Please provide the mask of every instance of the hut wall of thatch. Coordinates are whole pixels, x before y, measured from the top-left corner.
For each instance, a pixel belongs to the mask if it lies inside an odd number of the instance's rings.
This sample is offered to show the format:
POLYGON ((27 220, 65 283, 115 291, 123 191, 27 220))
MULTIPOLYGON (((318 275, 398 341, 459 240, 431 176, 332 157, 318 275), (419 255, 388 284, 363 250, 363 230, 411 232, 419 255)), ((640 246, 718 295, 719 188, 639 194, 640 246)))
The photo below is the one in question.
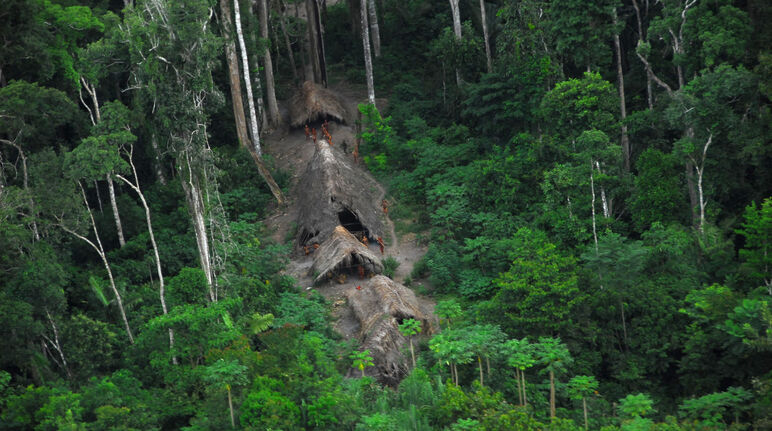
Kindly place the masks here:
POLYGON ((428 328, 428 320, 421 310, 415 295, 411 290, 385 276, 375 276, 360 290, 351 291, 346 294, 347 300, 360 324, 360 340, 364 349, 370 350, 376 369, 370 373, 381 383, 396 386, 408 373, 407 357, 403 354, 408 341, 399 331, 399 326, 405 319, 414 319, 421 322, 423 328, 428 328))
POLYGON ((300 246, 324 242, 332 233, 337 226, 342 225, 359 238, 363 234, 372 240, 383 235, 383 224, 381 220, 381 212, 379 187, 369 174, 354 164, 336 147, 331 146, 321 139, 315 152, 299 182, 298 242, 300 246))
POLYGON ((349 114, 341 98, 334 92, 307 80, 303 85, 290 99, 289 103, 290 119, 290 123, 292 127, 301 127, 308 124, 326 119, 330 119, 343 123, 348 123, 349 114))
POLYGON ((379 274, 383 272, 383 265, 379 256, 365 246, 347 230, 341 226, 337 226, 328 240, 322 243, 314 254, 314 261, 310 271, 317 275, 314 280, 315 283, 331 278, 335 275, 346 272, 356 272, 356 268, 361 265, 366 273, 372 273, 379 274))

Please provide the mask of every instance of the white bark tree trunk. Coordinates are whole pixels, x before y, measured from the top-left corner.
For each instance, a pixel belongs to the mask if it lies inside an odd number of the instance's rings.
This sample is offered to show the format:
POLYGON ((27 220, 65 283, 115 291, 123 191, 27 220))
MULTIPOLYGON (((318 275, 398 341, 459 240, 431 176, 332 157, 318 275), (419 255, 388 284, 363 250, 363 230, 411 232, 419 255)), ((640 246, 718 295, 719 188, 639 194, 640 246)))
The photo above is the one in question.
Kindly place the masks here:
POLYGON ((487 69, 488 73, 492 73, 493 70, 492 65, 492 57, 490 45, 488 28, 487 23, 487 17, 485 5, 485 0, 480 0, 481 18, 486 54, 487 65, 487 69))
POLYGON ((115 197, 114 184, 112 179, 109 174, 106 177, 109 192, 110 202, 116 226, 117 233, 120 246, 121 247, 125 246, 125 241, 122 227, 122 223, 120 217, 115 197))
POLYGON ((12 141, 0 138, 0 143, 4 143, 13 146, 19 153, 19 157, 22 162, 23 184, 23 188, 27 197, 31 221, 31 228, 34 240, 39 242, 40 238, 38 227, 36 222, 37 214, 36 216, 35 203, 29 188, 29 179, 27 165, 27 158, 20 144, 16 143, 16 139, 12 141))
MULTIPOLYGON (((457 39, 462 40, 462 30, 460 16, 460 11, 459 0, 449 0, 451 6, 452 12, 453 25, 454 33, 457 39)), ((460 87, 462 83, 460 72, 457 67, 455 71, 457 84, 460 87)))
MULTIPOLYGON (((161 265, 159 250, 154 235, 154 230, 152 226, 151 215, 149 207, 140 186, 138 175, 133 159, 133 146, 129 148, 128 157, 133 174, 134 180, 133 183, 121 175, 116 176, 134 190, 138 195, 145 212, 146 218, 146 222, 149 236, 154 255, 154 259, 156 266, 157 275, 159 280, 159 294, 162 311, 164 315, 168 314, 168 311, 165 299, 165 286, 163 273, 161 265)), ((169 328, 169 337, 170 349, 173 350, 174 346, 174 333, 172 328, 169 328)), ((173 364, 177 363, 176 357, 173 357, 173 364)))
POLYGON ((256 112, 251 83, 249 69, 249 61, 242 31, 241 18, 239 4, 239 0, 233 0, 237 37, 241 52, 242 65, 244 78, 248 101, 250 129, 252 134, 252 142, 255 150, 258 155, 262 156, 262 151, 260 145, 260 138, 256 112))
POLYGON ((361 14, 361 20, 362 38, 363 42, 367 84, 368 92, 368 102, 374 106, 375 106, 375 100, 372 59, 370 49, 370 41, 368 23, 367 0, 360 0, 361 14))
MULTIPOLYGON (((272 126, 277 126, 280 121, 278 105, 276 99, 272 55, 269 47, 266 47, 263 58, 266 77, 266 84, 268 111, 269 121, 272 126)), ((259 0, 259 16, 261 37, 266 40, 269 40, 268 22, 270 18, 269 12, 267 6, 267 0, 259 0)))
POLYGON ((594 168, 592 162, 591 163, 590 176, 591 194, 592 192, 591 201, 592 227, 594 243, 596 254, 597 255, 599 250, 598 247, 598 243, 596 223, 596 218, 595 205, 596 197, 594 183, 594 175, 593 177, 594 168))
POLYGON ((712 133, 711 133, 703 148, 700 162, 693 161, 694 166, 697 173, 697 185, 699 204, 699 230, 701 234, 704 234, 705 217, 705 209, 707 202, 704 196, 703 185, 703 177, 707 152, 712 140, 712 133))
POLYGON ((201 268, 205 275, 209 292, 209 298, 213 303, 216 299, 213 287, 214 277, 212 269, 211 252, 204 214, 205 208, 201 189, 199 185, 197 176, 194 174, 190 155, 186 150, 185 155, 185 169, 187 169, 187 178, 182 179, 181 183, 185 192, 192 221, 195 235, 201 268))
POLYGON ((78 183, 80 188, 82 197, 88 213, 93 231, 95 235, 96 243, 68 228, 63 223, 59 223, 60 227, 67 232, 89 244, 99 255, 104 265, 107 272, 111 288, 115 296, 118 307, 128 336, 131 344, 134 344, 134 339, 125 311, 120 293, 116 287, 110 265, 106 258, 106 253, 102 245, 91 209, 90 208, 84 191, 82 185, 78 183))
POLYGON ((369 27, 371 32, 374 54, 376 58, 380 57, 381 53, 381 43, 377 13, 375 0, 368 0, 369 27))

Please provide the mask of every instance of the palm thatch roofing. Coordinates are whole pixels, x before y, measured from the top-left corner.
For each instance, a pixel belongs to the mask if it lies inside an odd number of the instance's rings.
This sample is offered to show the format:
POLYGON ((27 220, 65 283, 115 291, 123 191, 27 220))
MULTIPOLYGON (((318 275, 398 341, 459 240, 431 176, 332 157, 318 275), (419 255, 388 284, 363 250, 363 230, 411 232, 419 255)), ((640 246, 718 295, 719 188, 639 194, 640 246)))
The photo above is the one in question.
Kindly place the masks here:
POLYGON ((328 239, 337 226, 341 225, 357 237, 367 236, 372 241, 383 235, 383 224, 381 218, 381 204, 382 198, 379 186, 369 174, 354 164, 336 147, 331 147, 326 141, 319 139, 315 152, 298 184, 299 204, 297 225, 299 246, 321 243, 328 239))
POLYGON ((361 290, 352 290, 346 293, 347 300, 360 324, 360 339, 362 348, 369 350, 375 367, 369 371, 379 382, 395 387, 409 372, 407 358, 403 353, 409 341, 399 332, 399 326, 405 319, 414 319, 421 322, 424 334, 430 331, 428 320, 422 311, 413 291, 385 276, 374 276, 361 290))
POLYGON ((320 86, 307 80, 300 89, 291 97, 289 105, 291 126, 298 127, 320 120, 328 118, 342 123, 346 123, 347 111, 344 104, 338 95, 329 89, 320 86))
POLYGON ((311 269, 312 273, 319 274, 314 278, 314 283, 330 278, 338 273, 354 270, 361 265, 366 272, 379 274, 383 272, 383 265, 380 258, 342 226, 337 226, 328 240, 321 244, 319 248, 314 252, 314 260, 311 269))

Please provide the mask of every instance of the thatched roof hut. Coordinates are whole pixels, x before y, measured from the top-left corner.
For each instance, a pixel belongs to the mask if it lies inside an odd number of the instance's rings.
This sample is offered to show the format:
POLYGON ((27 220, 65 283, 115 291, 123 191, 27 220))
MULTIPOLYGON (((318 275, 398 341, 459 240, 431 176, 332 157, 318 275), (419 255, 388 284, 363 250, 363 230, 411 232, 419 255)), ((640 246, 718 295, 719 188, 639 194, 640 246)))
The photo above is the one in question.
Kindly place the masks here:
POLYGON ((366 272, 379 274, 383 272, 383 265, 380 258, 356 238, 347 230, 341 226, 337 226, 328 240, 321 244, 314 254, 314 260, 311 269, 312 273, 318 274, 313 281, 316 283, 331 277, 336 274, 350 271, 355 272, 360 264, 366 272))
POLYGON ((299 201, 298 222, 298 244, 302 246, 326 241, 337 226, 342 225, 359 239, 364 235, 373 241, 383 234, 383 224, 381 220, 381 196, 378 185, 369 174, 354 164, 339 150, 320 139, 315 152, 298 184, 299 201))
POLYGON ((291 126, 296 127, 301 127, 306 124, 327 119, 331 119, 343 123, 347 121, 348 113, 344 104, 337 94, 330 90, 307 80, 303 85, 291 98, 289 102, 290 119, 291 126))
POLYGON ((385 276, 375 276, 360 290, 349 291, 346 295, 348 302, 360 324, 360 340, 363 348, 370 351, 375 367, 374 372, 369 372, 381 383, 396 386, 408 373, 408 359, 403 353, 409 341, 399 331, 399 325, 406 319, 414 319, 420 321, 425 333, 430 331, 428 320, 421 310, 415 294, 409 289, 385 276))

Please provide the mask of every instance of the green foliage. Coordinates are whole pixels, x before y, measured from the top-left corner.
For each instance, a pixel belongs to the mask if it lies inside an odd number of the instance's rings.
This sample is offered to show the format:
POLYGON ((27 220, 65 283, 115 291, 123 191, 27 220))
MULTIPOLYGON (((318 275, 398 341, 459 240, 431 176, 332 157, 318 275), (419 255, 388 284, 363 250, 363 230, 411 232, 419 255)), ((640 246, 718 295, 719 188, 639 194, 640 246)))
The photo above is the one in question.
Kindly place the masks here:
POLYGON ((737 418, 744 409, 742 406, 752 397, 752 394, 744 388, 736 387, 730 387, 726 391, 705 395, 701 397, 685 400, 679 408, 679 416, 686 419, 699 421, 701 426, 708 427, 719 427, 726 426, 729 419, 725 416, 730 413, 734 415, 734 421, 737 422, 737 418))
POLYGON ((389 256, 382 260, 384 268, 383 273, 386 277, 393 278, 395 273, 396 268, 401 264, 393 256, 389 256))
POLYGON ((619 400, 618 410, 624 419, 642 418, 654 412, 653 402, 649 395, 641 393, 635 395, 631 394, 622 399, 619 400))
POLYGON ((758 209, 755 202, 745 208, 743 227, 736 231, 745 237, 745 245, 739 252, 745 263, 745 269, 756 279, 760 279, 769 287, 772 283, 770 276, 772 265, 772 198, 766 198, 758 209))
POLYGON ((399 326, 400 333, 406 337, 410 337, 417 334, 421 332, 421 323, 414 319, 405 319, 399 326))
POLYGON ((374 366, 373 359, 370 355, 369 349, 362 351, 355 351, 350 354, 349 357, 352 361, 352 367, 360 370, 362 374, 362 377, 364 377, 364 371, 366 367, 374 366))
POLYGON ((242 426, 249 430, 286 429, 294 429, 300 425, 300 409, 291 401, 277 392, 264 389, 258 391, 249 393, 240 408, 240 422, 242 426))

